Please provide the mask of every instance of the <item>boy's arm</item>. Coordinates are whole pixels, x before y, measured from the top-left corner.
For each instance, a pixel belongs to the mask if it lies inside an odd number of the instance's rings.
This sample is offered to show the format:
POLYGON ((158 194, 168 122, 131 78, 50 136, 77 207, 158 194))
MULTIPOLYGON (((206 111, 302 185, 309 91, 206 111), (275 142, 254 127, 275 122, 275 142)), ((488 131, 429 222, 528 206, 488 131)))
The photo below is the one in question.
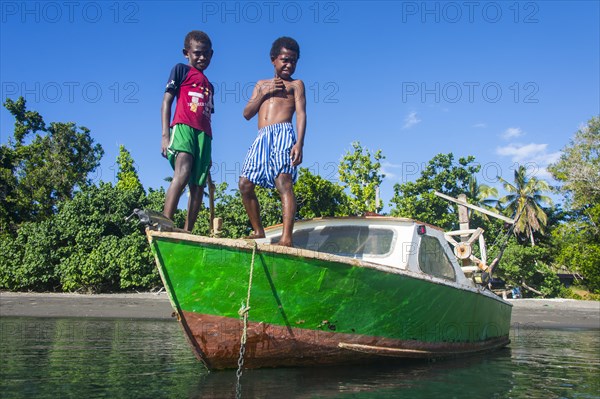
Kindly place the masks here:
POLYGON ((306 126, 306 103, 304 83, 300 80, 296 80, 297 86, 295 89, 295 100, 296 122, 297 140, 296 144, 292 147, 290 155, 291 156, 293 167, 301 164, 303 157, 303 149, 306 126))
POLYGON ((264 100, 262 93, 261 86, 261 81, 256 83, 256 84, 253 90, 252 95, 245 107, 243 111, 243 115, 246 120, 249 120, 257 114, 260 108, 260 106, 264 100))
POLYGON ((253 90, 252 95, 245 107, 243 113, 244 119, 249 120, 258 113, 262 104, 267 98, 281 93, 285 91, 285 85, 281 79, 276 78, 271 80, 262 80, 258 81, 253 90))
POLYGON ((161 141, 161 153, 163 157, 167 157, 167 149, 169 144, 170 138, 171 107, 175 97, 174 93, 170 91, 166 91, 164 94, 161 109, 162 138, 161 141))

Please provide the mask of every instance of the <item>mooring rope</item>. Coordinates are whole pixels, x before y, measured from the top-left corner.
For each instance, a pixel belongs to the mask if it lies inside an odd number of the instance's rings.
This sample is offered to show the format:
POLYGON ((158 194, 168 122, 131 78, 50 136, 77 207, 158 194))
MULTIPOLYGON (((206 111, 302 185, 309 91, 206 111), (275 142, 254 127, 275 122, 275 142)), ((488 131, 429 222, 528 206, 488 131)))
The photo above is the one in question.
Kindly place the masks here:
POLYGON ((243 322, 243 330, 242 332, 240 349, 238 361, 238 368, 236 372, 237 381, 236 386, 236 398, 241 398, 241 379, 243 367, 245 350, 247 335, 248 313, 250 309, 250 299, 255 259, 257 245, 254 241, 250 269, 248 287, 246 302, 242 302, 241 308, 238 312, 243 322))

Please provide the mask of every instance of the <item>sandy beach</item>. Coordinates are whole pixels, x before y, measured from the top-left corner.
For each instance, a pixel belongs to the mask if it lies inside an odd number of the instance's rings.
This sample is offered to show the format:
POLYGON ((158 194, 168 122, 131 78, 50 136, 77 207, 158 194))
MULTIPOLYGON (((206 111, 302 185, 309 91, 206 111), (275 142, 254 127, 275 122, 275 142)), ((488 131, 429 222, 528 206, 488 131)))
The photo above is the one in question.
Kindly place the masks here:
MULTIPOLYGON (((112 318, 147 319, 170 319, 175 320, 168 296, 165 292, 155 293, 111 294, 86 295, 80 294, 14 293, 10 292, 0 292, 0 317, 61 317, 112 318)), ((521 328, 559 328, 600 329, 600 301, 581 301, 569 299, 517 299, 508 301, 513 303, 512 324, 517 325, 521 328)))

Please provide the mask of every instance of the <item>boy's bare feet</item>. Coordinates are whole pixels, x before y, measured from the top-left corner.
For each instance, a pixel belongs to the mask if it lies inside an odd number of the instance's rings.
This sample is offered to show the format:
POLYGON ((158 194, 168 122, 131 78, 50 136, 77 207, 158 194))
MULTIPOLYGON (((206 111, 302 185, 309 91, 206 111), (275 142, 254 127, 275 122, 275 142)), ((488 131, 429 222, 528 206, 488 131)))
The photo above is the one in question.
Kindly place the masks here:
POLYGON ((292 242, 286 241, 279 241, 276 245, 288 247, 293 247, 293 246, 292 242))
POLYGON ((263 234, 252 234, 242 238, 245 239, 258 239, 265 238, 265 235, 263 234))

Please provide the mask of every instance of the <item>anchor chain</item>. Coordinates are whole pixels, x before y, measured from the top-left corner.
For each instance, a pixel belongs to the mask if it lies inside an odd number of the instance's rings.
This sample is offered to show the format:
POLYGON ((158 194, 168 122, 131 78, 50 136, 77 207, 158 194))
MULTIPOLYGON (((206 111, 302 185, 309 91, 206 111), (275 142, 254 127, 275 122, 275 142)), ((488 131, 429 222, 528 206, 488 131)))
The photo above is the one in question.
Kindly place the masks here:
POLYGON ((238 360, 238 368, 236 372, 236 376, 237 380, 236 385, 236 399, 241 399, 241 378, 243 369, 244 357, 246 348, 247 336, 248 314, 250 307, 250 298, 252 283, 255 257, 257 246, 256 242, 254 242, 249 276, 248 289, 245 305, 243 301, 240 309, 238 312, 242 320, 243 328, 241 339, 240 350, 238 360))

